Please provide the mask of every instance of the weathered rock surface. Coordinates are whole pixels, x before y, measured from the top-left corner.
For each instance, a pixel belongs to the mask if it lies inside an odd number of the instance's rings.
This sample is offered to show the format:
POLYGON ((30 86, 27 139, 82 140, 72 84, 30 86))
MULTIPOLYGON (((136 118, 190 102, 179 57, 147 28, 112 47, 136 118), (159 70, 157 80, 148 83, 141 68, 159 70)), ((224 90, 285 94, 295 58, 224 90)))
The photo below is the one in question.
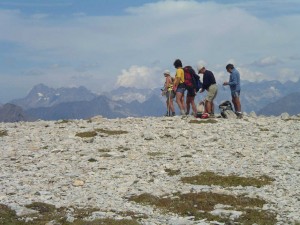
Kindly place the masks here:
MULTIPOLYGON (((192 188, 196 191, 229 192, 236 194, 246 194, 251 197, 259 197, 270 203, 263 206, 278 213, 278 224, 292 224, 300 220, 300 118, 289 119, 288 115, 277 117, 258 117, 254 114, 239 120, 216 119, 218 123, 197 124, 189 123, 190 118, 173 117, 169 118, 144 118, 108 119, 97 117, 87 120, 22 122, 14 123, 0 123, 0 131, 7 131, 7 135, 0 136, 0 203, 9 206, 21 215, 27 214, 23 206, 35 202, 44 202, 60 207, 96 207, 104 211, 92 214, 94 218, 106 217, 117 211, 131 211, 137 214, 145 214, 149 217, 142 220, 142 224, 194 224, 190 219, 174 215, 161 214, 151 206, 143 206, 128 201, 126 197, 143 193, 161 195, 178 192, 188 193, 192 188), (181 183, 180 177, 196 175, 207 170, 224 175, 234 174, 247 177, 266 175, 275 179, 273 183, 262 188, 248 187, 239 187, 227 189, 217 186, 199 186, 181 183), (100 133, 88 141, 75 135, 78 133, 98 130, 127 131, 128 133, 117 134, 100 133), (169 176, 164 169, 180 170, 180 175, 169 176)), ((231 213, 232 218, 240 215, 239 211, 228 212, 224 209, 216 209, 214 213, 231 213)), ((198 221, 198 224, 209 224, 206 220, 198 221)))

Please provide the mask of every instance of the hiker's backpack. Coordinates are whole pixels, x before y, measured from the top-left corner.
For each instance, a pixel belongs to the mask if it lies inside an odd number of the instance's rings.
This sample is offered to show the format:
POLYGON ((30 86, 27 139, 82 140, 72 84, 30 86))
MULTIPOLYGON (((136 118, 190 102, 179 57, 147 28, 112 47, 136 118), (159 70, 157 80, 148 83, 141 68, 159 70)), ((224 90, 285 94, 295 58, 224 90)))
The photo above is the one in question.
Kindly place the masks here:
POLYGON ((232 105, 230 101, 226 101, 222 102, 219 106, 220 112, 222 117, 227 119, 236 118, 236 114, 234 113, 232 105))
POLYGON ((200 77, 195 73, 194 69, 190 66, 187 66, 183 68, 184 72, 184 83, 186 87, 191 87, 197 90, 195 91, 198 92, 202 86, 202 84, 200 80, 200 77))

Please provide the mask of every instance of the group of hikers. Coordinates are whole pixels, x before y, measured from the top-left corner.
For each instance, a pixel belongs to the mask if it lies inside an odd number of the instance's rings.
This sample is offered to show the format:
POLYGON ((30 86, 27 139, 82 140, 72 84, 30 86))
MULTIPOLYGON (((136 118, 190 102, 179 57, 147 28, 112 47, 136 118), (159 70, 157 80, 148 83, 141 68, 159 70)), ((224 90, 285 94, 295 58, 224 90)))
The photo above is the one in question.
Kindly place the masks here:
MULTIPOLYGON (((200 102, 203 106, 203 111, 201 114, 201 118, 215 118, 214 112, 215 108, 213 102, 216 97, 218 92, 218 88, 214 74, 206 68, 203 64, 199 63, 197 65, 197 74, 191 66, 185 66, 184 68, 180 59, 176 59, 173 65, 176 69, 175 79, 172 77, 169 70, 164 70, 165 82, 162 94, 166 96, 167 111, 166 116, 175 116, 175 108, 173 102, 175 98, 181 115, 190 115, 190 108, 192 108, 192 115, 198 118, 198 111, 195 102, 195 97, 197 92, 203 93, 206 89, 207 93, 204 101, 200 102), (200 81, 200 77, 198 74, 203 74, 202 82, 200 81), (185 91, 187 91, 186 100, 185 98, 185 91)), ((240 75, 232 63, 226 66, 226 71, 230 74, 229 81, 222 84, 230 86, 232 100, 237 118, 242 118, 240 95, 241 88, 240 83, 240 75)))

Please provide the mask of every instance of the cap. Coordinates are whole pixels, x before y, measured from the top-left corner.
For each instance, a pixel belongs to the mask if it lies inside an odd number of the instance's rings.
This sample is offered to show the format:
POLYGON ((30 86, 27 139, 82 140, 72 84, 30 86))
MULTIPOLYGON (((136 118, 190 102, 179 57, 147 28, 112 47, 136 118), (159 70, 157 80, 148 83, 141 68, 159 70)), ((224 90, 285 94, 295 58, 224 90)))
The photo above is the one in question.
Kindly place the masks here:
POLYGON ((204 68, 206 67, 202 64, 197 64, 197 70, 199 74, 199 71, 203 68, 204 68))
POLYGON ((170 71, 169 70, 165 70, 163 74, 166 75, 170 75, 170 71))

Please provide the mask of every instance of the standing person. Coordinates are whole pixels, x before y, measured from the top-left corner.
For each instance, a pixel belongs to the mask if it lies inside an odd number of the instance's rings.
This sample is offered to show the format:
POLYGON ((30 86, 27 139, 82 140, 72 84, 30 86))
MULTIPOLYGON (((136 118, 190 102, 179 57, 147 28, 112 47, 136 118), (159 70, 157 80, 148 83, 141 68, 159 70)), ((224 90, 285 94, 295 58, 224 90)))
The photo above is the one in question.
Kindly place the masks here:
POLYGON ((165 116, 175 116, 175 112, 174 107, 173 100, 175 96, 175 94, 173 90, 173 80, 170 74, 170 72, 169 70, 165 70, 164 73, 165 78, 165 82, 164 87, 163 94, 165 93, 167 99, 166 102, 167 108, 167 112, 165 116))
POLYGON ((180 110, 181 115, 185 115, 185 111, 184 94, 185 90, 184 79, 184 72, 182 67, 182 63, 180 59, 176 59, 173 64, 176 69, 176 73, 175 78, 173 89, 175 91, 176 95, 176 101, 180 110))
MULTIPOLYGON (((197 82, 192 80, 194 79, 193 76, 194 76, 198 79, 200 78, 195 72, 193 68, 189 66, 185 66, 187 67, 184 67, 184 72, 189 74, 190 80, 189 85, 187 85, 186 79, 185 81, 187 93, 186 100, 186 115, 189 115, 190 109, 191 106, 192 108, 193 114, 196 118, 197 114, 197 109, 196 105, 194 101, 196 94, 196 86, 195 82, 197 82)), ((185 79, 187 78, 186 76, 185 79)))
POLYGON ((226 67, 227 72, 230 73, 229 82, 224 82, 223 85, 229 85, 230 87, 232 99, 232 102, 234 106, 236 113, 238 119, 242 118, 241 106, 240 99, 240 93, 241 89, 240 84, 240 76, 239 72, 235 69, 233 64, 228 64, 226 67))
POLYGON ((217 94, 218 89, 214 75, 211 71, 207 70, 206 69, 204 65, 200 64, 197 65, 198 74, 203 74, 203 83, 202 87, 199 92, 201 93, 205 90, 208 92, 206 97, 205 98, 205 112, 202 116, 201 118, 215 117, 214 116, 214 105, 213 101, 215 98, 217 94))

